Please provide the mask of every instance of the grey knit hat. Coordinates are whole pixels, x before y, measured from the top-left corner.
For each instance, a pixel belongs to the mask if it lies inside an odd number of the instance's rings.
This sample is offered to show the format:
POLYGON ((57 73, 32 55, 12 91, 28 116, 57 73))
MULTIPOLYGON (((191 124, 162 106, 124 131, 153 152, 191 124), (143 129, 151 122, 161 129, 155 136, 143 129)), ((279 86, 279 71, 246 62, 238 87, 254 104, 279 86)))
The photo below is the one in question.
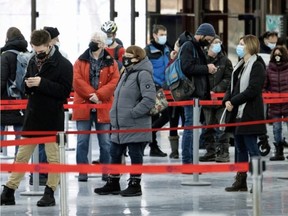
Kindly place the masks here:
POLYGON ((203 35, 215 37, 216 34, 215 31, 214 27, 210 24, 208 23, 204 23, 200 25, 196 31, 195 35, 203 35))

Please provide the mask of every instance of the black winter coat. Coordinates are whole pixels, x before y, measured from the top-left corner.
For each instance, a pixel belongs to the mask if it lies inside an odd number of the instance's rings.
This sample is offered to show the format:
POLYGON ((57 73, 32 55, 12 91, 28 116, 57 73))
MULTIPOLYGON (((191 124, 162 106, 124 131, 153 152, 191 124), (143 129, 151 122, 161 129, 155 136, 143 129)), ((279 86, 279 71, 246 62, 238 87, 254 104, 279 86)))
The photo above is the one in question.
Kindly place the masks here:
MULTIPOLYGON (((16 37, 7 41, 4 47, 1 48, 0 63, 1 61, 1 100, 15 100, 15 98, 12 98, 8 96, 7 91, 7 83, 9 79, 11 80, 15 80, 16 74, 17 58, 17 54, 6 50, 16 50, 20 52, 24 52, 28 50, 27 49, 28 44, 24 37, 16 37)), ((1 112, 1 125, 22 125, 23 123, 24 117, 23 115, 24 111, 20 110, 4 110, 2 111, 1 112)))
POLYGON ((26 92, 28 95, 28 104, 26 109, 25 118, 23 126, 23 131, 64 131, 64 110, 63 105, 66 101, 72 89, 73 73, 73 66, 66 58, 61 55, 57 47, 53 46, 52 54, 43 65, 39 72, 34 57, 30 60, 27 71, 26 77, 41 76, 41 81, 39 86, 30 88, 26 87, 26 92))
POLYGON ((210 91, 208 75, 209 74, 206 59, 205 53, 203 52, 201 47, 199 43, 197 42, 192 34, 186 31, 179 36, 179 44, 182 50, 180 57, 181 63, 181 67, 183 72, 189 79, 194 78, 195 90, 194 97, 202 99, 210 99, 210 91))
MULTIPOLYGON (((236 70, 233 75, 233 81, 227 90, 223 99, 223 104, 224 106, 226 101, 230 101, 234 107, 232 111, 230 122, 247 122, 251 121, 264 120, 264 107, 262 95, 262 90, 264 85, 265 77, 265 64, 262 58, 258 56, 257 60, 254 63, 251 70, 249 82, 248 87, 244 91, 240 93, 238 76, 243 67, 243 65, 236 70), (236 115, 238 111, 239 105, 246 103, 246 105, 244 109, 242 118, 236 120, 236 115), (231 85, 233 85, 233 91, 231 94, 231 85)), ((235 135, 260 135, 266 133, 266 124, 258 124, 256 125, 251 125, 237 126, 235 129, 235 135)), ((232 128, 229 126, 228 130, 232 128)))

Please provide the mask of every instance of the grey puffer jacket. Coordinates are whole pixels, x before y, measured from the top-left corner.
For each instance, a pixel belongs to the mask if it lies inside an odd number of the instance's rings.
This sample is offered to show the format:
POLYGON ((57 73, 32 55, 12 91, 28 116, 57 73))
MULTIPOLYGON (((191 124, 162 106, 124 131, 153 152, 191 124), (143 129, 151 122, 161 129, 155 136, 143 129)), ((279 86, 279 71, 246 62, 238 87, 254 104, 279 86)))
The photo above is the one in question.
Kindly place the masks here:
MULTIPOLYGON (((112 130, 121 130, 142 129, 151 129, 152 125, 152 121, 151 116, 148 115, 150 109, 154 106, 156 98, 156 90, 152 75, 153 68, 151 63, 147 57, 145 59, 125 70, 121 77, 114 93, 114 100, 110 111, 110 115, 112 130)), ((151 131, 147 132, 115 133, 112 132, 111 141, 118 144, 136 143, 143 142, 152 142, 152 135, 151 131)))

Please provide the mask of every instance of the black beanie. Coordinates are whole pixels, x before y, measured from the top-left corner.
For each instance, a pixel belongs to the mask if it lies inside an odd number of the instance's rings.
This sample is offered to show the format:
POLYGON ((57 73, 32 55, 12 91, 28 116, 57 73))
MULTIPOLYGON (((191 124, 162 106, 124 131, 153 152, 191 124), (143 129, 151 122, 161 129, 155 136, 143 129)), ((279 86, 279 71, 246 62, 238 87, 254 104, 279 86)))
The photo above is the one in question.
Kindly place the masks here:
POLYGON ((54 39, 56 37, 60 34, 57 28, 51 27, 46 27, 45 25, 44 30, 45 30, 49 32, 51 39, 54 39))
POLYGON ((203 35, 208 36, 215 37, 216 34, 215 31, 214 27, 210 24, 208 23, 204 23, 200 25, 196 31, 195 35, 203 35))

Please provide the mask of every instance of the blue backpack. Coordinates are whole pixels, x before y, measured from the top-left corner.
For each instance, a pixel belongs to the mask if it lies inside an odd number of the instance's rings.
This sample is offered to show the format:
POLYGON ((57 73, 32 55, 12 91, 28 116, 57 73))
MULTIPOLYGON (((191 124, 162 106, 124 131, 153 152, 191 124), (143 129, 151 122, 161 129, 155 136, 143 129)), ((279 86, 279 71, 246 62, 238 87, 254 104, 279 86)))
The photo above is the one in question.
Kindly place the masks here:
POLYGON ((8 79, 7 86, 7 92, 9 97, 12 97, 17 99, 21 99, 23 94, 25 93, 25 86, 24 81, 27 70, 28 64, 30 60, 34 54, 27 51, 28 52, 20 52, 16 50, 7 50, 7 52, 12 52, 16 54, 17 54, 17 58, 16 73, 15 80, 8 79))
POLYGON ((165 75, 166 83, 169 89, 174 100, 175 101, 180 101, 192 99, 191 98, 195 90, 195 86, 193 76, 192 76, 191 80, 187 78, 185 74, 182 72, 180 56, 181 55, 182 47, 181 47, 179 51, 175 60, 167 67, 165 71, 165 75))

